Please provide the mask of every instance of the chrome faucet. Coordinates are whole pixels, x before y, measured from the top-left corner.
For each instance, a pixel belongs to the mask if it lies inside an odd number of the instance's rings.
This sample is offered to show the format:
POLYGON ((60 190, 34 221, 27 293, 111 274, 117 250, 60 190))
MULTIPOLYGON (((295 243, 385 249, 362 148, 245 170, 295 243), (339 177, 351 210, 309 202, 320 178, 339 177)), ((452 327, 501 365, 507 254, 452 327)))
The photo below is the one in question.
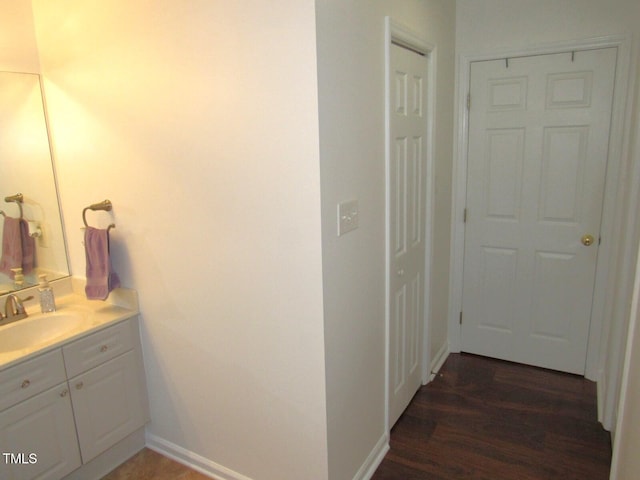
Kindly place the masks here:
POLYGON ((4 325, 26 318, 28 315, 24 306, 23 302, 33 299, 33 296, 29 296, 21 300, 16 294, 9 294, 6 299, 5 303, 4 316, 0 313, 0 326, 4 325))

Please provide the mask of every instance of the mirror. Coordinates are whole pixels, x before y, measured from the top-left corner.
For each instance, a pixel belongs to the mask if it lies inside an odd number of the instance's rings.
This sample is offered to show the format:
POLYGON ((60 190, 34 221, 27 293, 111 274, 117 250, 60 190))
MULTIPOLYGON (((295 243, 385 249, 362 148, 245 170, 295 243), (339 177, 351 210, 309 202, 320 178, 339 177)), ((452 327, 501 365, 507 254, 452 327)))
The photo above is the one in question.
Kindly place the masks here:
POLYGON ((4 251, 9 251, 11 247, 5 244, 4 225, 6 217, 19 218, 21 209, 29 227, 29 236, 33 238, 34 254, 33 271, 25 276, 22 284, 5 273, 0 272, 0 295, 38 284, 38 274, 46 274, 49 281, 70 275, 59 203, 45 115, 40 76, 36 74, 9 72, 0 72, 0 209, 7 217, 0 216, 0 249, 7 247, 4 251), (4 200, 8 197, 12 197, 22 193, 22 203, 4 200))

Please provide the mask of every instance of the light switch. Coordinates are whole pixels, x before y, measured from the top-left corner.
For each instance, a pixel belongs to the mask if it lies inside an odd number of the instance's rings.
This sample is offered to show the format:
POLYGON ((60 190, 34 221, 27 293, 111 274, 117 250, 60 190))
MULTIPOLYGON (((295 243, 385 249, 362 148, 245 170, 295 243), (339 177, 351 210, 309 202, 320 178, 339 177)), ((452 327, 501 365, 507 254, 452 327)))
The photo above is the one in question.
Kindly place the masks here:
POLYGON ((359 213, 358 208, 358 200, 352 200, 338 204, 338 236, 342 235, 357 228, 358 228, 359 213))

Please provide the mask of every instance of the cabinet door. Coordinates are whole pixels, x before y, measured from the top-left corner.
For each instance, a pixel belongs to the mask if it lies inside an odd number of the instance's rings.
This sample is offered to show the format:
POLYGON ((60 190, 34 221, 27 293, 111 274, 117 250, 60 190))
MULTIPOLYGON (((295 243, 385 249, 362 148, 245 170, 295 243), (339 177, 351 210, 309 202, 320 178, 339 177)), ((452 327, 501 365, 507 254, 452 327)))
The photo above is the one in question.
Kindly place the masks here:
POLYGON ((140 367, 134 351, 130 351, 69 381, 71 390, 72 401, 83 463, 86 463, 146 423, 145 406, 146 399, 144 383, 139 376, 140 367))
POLYGON ((81 465, 80 456, 67 384, 63 383, 13 407, 0 412, 0 449, 2 453, 0 460, 0 478, 10 480, 58 480, 81 465))

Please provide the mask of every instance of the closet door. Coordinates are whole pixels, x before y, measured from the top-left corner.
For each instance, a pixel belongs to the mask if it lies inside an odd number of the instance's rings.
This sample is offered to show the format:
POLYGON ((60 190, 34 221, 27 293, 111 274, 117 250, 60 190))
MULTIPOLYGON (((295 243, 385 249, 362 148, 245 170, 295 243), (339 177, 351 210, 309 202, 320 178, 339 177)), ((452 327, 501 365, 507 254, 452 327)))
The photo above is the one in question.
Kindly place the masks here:
POLYGON ((462 324, 462 351, 584 375, 605 181, 616 57, 616 48, 605 49, 478 62, 474 62, 471 69, 468 166, 462 324))
POLYGON ((388 203, 387 209, 388 225, 387 258, 388 284, 387 303, 389 323, 389 425, 393 425, 408 405, 421 384, 424 334, 425 275, 426 161, 427 116, 426 111, 428 62, 425 56, 397 45, 391 44, 390 90, 390 163, 387 167, 388 203))

